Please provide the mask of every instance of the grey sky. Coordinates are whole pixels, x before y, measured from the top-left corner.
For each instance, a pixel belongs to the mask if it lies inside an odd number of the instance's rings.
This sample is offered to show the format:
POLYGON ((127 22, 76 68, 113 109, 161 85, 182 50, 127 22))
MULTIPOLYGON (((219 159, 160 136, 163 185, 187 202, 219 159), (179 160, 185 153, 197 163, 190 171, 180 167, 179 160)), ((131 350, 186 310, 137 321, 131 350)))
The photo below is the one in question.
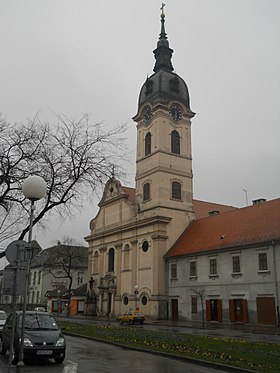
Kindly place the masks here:
MULTIPOLYGON (((187 82, 191 99, 191 109, 198 114, 193 118, 192 135, 194 183, 194 198, 243 207, 246 203, 244 188, 247 192, 249 201, 261 197, 271 199, 279 197, 280 185, 280 93, 280 57, 279 46, 280 24, 280 0, 165 0, 166 30, 171 47, 174 51, 172 60, 175 71, 187 82)), ((71 118, 79 118, 84 112, 91 113, 95 119, 113 125, 130 121, 128 147, 133 165, 135 157, 136 129, 131 117, 136 114, 139 91, 148 74, 152 74, 154 59, 152 52, 155 48, 160 30, 160 1, 150 0, 110 0, 104 1, 80 0, 2 0, 0 7, 0 109, 9 121, 23 121, 39 112, 42 119, 55 120, 52 111, 65 114, 71 118)), ((43 247, 49 246, 52 241, 66 235, 82 241, 88 230, 89 219, 96 214, 97 209, 95 205, 85 208, 83 215, 75 221, 53 226, 43 235, 35 232, 43 247)), ((127 185, 134 186, 135 167, 128 168, 127 185)))

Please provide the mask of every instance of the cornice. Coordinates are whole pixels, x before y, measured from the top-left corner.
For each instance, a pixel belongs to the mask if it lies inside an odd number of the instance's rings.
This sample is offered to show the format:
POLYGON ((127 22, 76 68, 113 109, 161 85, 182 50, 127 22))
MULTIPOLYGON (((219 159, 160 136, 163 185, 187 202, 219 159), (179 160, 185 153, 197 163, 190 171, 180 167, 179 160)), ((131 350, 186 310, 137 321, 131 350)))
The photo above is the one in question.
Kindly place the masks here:
POLYGON ((153 225, 164 224, 168 224, 172 219, 173 218, 162 216, 152 216, 154 217, 150 217, 139 220, 134 220, 134 222, 120 226, 115 227, 110 229, 101 231, 90 235, 85 237, 86 242, 87 241, 94 240, 107 237, 112 235, 115 234, 123 233, 137 228, 137 229, 142 228, 147 226, 151 227, 153 225))

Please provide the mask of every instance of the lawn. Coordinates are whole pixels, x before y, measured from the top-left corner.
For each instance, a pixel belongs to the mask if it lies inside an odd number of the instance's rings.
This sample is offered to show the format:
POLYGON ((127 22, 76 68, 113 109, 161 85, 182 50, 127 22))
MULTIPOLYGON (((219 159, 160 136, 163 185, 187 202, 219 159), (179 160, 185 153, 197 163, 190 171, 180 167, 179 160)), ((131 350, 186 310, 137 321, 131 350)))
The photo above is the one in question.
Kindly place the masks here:
POLYGON ((59 325, 65 328, 65 332, 85 336, 92 337, 101 340, 108 341, 120 344, 124 346, 131 346, 139 348, 187 357, 235 366, 245 369, 249 369, 256 372, 271 373, 280 373, 280 345, 271 343, 253 342, 237 339, 196 336, 184 333, 179 333, 157 330, 149 330, 137 327, 131 327, 127 326, 123 327, 113 325, 97 324, 83 324, 72 321, 60 320, 59 325))

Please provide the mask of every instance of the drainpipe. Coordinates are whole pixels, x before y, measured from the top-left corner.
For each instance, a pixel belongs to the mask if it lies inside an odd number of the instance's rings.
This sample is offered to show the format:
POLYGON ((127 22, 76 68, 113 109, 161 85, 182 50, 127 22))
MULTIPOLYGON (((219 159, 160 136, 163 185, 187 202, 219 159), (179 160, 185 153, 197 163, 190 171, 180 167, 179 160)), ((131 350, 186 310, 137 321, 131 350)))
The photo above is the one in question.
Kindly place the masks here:
POLYGON ((279 305, 279 297, 278 288, 278 284, 277 279, 278 281, 277 271, 276 258, 276 254, 275 241, 272 241, 273 252, 273 256, 274 272, 275 285, 276 299, 276 310, 277 324, 278 328, 280 326, 280 322, 279 305))

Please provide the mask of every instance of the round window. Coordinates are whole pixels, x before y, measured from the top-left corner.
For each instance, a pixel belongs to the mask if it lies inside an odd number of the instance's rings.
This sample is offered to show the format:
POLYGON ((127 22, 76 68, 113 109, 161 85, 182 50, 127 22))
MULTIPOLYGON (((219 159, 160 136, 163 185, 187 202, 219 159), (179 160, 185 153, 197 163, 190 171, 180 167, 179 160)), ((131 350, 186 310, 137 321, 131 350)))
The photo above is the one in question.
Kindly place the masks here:
POLYGON ((149 247, 149 245, 148 241, 144 241, 142 244, 142 248, 143 252, 147 252, 149 247))
POLYGON ((124 295, 123 300, 124 305, 127 305, 129 302, 129 300, 127 296, 125 296, 124 295))
POLYGON ((141 304, 144 305, 146 305, 148 301, 147 297, 145 296, 146 295, 142 296, 141 300, 141 304))

